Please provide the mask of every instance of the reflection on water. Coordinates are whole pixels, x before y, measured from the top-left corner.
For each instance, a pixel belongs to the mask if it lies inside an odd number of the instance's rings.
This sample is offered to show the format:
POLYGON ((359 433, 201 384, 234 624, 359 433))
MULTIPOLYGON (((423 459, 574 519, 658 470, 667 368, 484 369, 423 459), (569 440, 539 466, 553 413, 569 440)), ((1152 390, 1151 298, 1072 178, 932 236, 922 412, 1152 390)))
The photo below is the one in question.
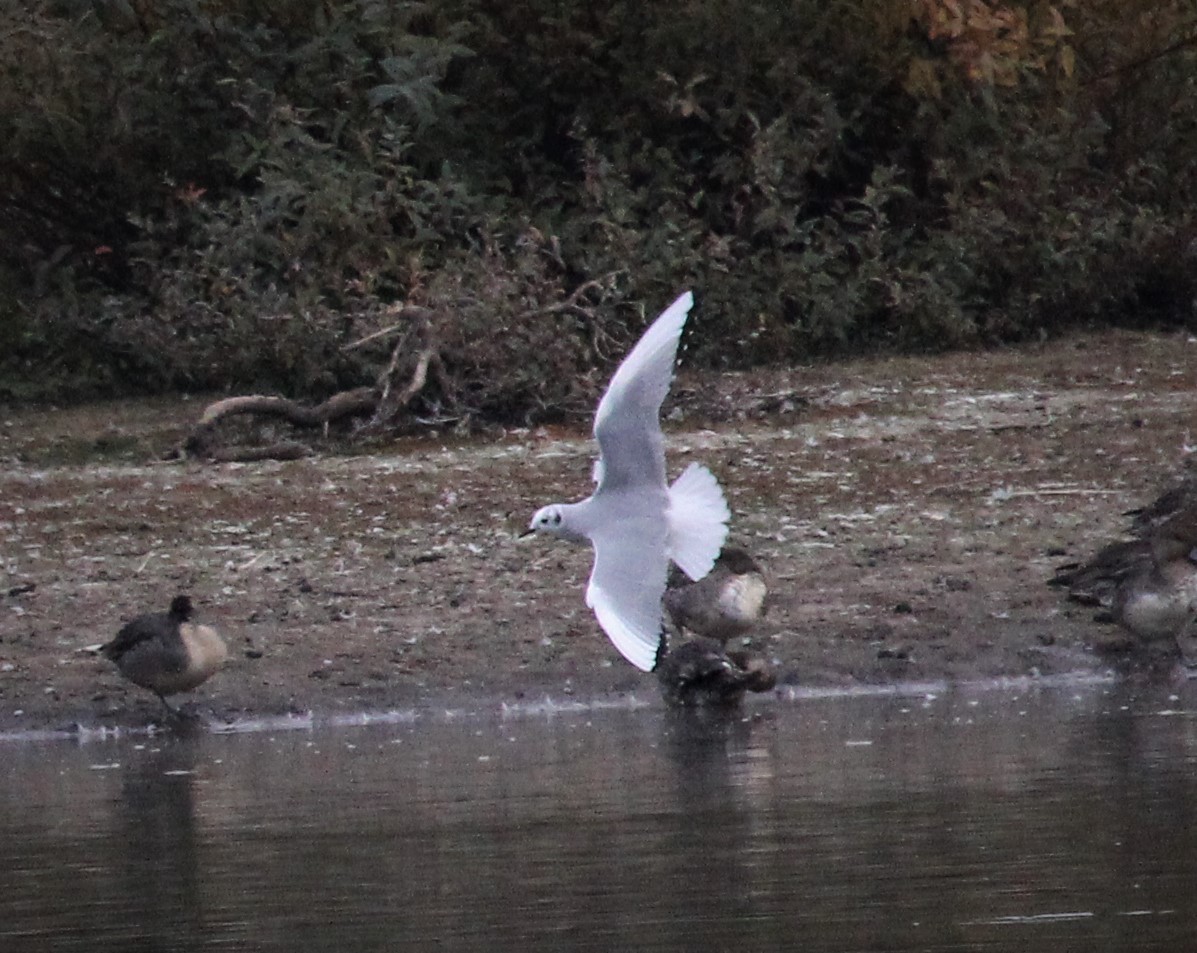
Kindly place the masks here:
POLYGON ((1133 697, 1128 688, 1106 685, 1019 694, 1008 690, 924 697, 819 699, 754 706, 746 721, 699 723, 656 710, 425 721, 382 727, 252 735, 0 746, 0 950, 256 949, 303 950, 950 950, 1179 950, 1197 933, 1192 893, 1197 874, 1197 695, 1133 697))

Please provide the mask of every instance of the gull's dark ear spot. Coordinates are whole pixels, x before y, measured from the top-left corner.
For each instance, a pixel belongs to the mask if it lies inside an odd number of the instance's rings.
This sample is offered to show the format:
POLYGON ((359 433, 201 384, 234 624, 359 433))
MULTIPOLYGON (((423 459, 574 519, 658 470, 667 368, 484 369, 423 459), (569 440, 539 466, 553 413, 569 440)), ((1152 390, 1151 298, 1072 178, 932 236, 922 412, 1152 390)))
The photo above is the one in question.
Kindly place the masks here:
POLYGON ((560 513, 555 513, 553 516, 553 521, 554 525, 560 524, 562 517, 560 513))

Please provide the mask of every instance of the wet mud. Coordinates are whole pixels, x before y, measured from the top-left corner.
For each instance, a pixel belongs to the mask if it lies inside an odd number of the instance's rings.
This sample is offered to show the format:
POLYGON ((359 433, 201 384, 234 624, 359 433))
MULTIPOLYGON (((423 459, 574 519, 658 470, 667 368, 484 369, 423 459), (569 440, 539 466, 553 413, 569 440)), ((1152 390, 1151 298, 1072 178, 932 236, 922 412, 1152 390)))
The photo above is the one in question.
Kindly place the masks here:
MULTIPOLYGON (((162 719, 157 698, 125 682, 93 649, 139 612, 164 611, 175 593, 190 593, 199 618, 225 634, 232 663, 182 702, 203 720, 217 726, 252 717, 350 718, 357 712, 525 704, 542 697, 661 704, 656 682, 620 660, 582 601, 590 555, 567 544, 515 538, 537 506, 589 492, 591 445, 586 420, 572 429, 516 430, 477 437, 400 439, 360 456, 324 452, 298 461, 216 465, 158 460, 202 410, 204 400, 179 398, 60 409, 0 408, 0 731, 142 725, 162 719)), ((1197 410, 1197 342, 1185 335, 1114 332, 1010 350, 763 370, 744 374, 681 373, 665 410, 670 474, 699 459, 719 476, 734 514, 731 539, 757 555, 771 582, 770 612, 748 643, 777 666, 781 691, 1107 672, 1127 667, 1118 634, 1044 584, 1057 564, 1085 556, 1124 530, 1122 512, 1155 496, 1188 454, 1197 410)))

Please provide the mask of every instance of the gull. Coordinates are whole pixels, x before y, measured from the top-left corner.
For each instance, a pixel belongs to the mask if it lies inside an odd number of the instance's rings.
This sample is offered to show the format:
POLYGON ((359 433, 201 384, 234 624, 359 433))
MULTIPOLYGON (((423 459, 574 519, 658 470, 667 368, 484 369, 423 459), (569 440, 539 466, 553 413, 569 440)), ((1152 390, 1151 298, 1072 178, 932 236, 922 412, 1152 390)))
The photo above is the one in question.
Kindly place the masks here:
POLYGON ((693 581, 709 573, 725 541, 730 513, 716 478, 704 467, 692 462, 671 485, 667 485, 663 438, 658 415, 670 385, 681 333, 694 299, 688 290, 659 315, 614 374, 595 414, 594 433, 601 453, 594 469, 596 488, 592 496, 579 502, 547 505, 536 512, 525 535, 542 534, 594 546, 594 563, 585 598, 609 638, 624 657, 642 671, 651 671, 657 663, 662 642, 662 601, 671 560, 693 581))

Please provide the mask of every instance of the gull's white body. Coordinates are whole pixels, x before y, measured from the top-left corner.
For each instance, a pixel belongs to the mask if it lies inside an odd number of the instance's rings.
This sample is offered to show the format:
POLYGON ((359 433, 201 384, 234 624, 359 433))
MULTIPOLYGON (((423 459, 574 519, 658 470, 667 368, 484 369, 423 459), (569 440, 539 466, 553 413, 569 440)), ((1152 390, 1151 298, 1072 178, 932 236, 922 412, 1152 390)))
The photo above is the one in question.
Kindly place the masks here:
POLYGON ((729 512, 716 478, 705 468, 692 463, 670 487, 666 482, 663 438, 658 413, 671 383, 680 335, 694 299, 687 291, 657 318, 616 371, 597 409, 594 432, 600 448, 594 495, 578 503, 546 505, 533 516, 530 531, 593 544, 595 559, 586 598, 602 627, 625 658, 645 672, 654 668, 660 643, 662 607, 669 562, 674 562, 695 581, 710 571, 726 537, 729 512))

